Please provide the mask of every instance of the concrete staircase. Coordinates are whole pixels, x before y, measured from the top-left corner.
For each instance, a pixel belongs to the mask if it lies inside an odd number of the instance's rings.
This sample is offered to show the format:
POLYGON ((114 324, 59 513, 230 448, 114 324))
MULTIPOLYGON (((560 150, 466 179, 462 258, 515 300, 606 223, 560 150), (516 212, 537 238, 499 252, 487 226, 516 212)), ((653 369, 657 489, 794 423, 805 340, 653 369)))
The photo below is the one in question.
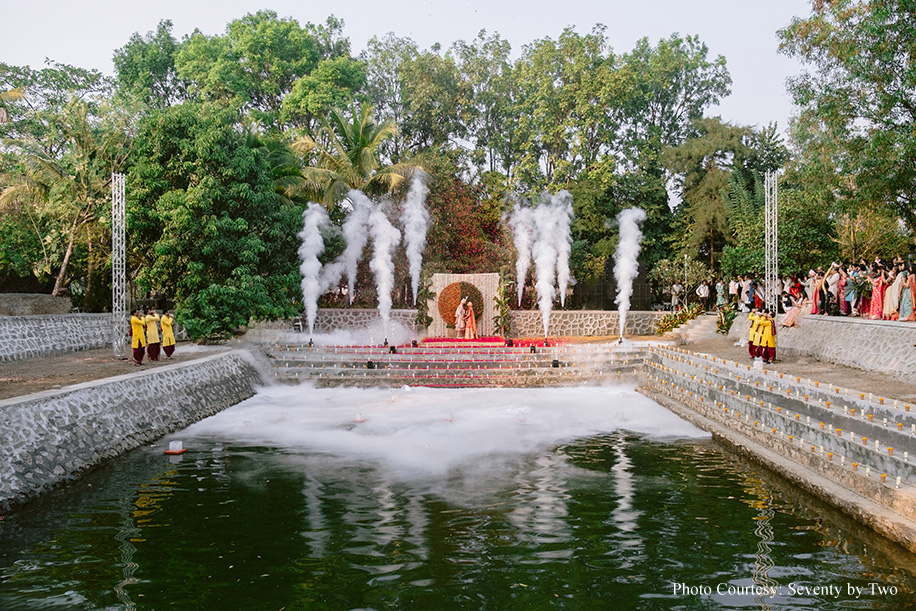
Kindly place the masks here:
POLYGON ((679 344, 689 344, 692 342, 704 339, 716 338, 717 332, 718 315, 714 314, 704 314, 674 330, 673 333, 679 344))
POLYGON ((262 345, 278 380, 293 382, 309 382, 317 385, 470 387, 498 386, 519 387, 605 382, 608 378, 631 376, 643 366, 644 347, 631 344, 569 344, 545 347, 491 347, 452 345, 447 347, 409 346, 310 346, 305 343, 262 345))

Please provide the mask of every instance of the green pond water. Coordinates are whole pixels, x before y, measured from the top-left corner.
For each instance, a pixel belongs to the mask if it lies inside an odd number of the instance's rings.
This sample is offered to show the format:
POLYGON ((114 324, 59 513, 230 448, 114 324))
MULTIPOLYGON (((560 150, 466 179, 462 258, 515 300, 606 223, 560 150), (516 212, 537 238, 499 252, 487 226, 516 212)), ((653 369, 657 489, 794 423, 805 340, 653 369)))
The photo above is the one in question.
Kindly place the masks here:
POLYGON ((444 609, 820 609, 916 609, 915 557, 731 453, 700 432, 627 389, 542 389, 529 391, 281 390, 269 391, 153 446, 140 449, 8 515, 0 523, 0 609, 444 609), (177 459, 161 454, 169 439, 181 439, 189 451, 177 459))

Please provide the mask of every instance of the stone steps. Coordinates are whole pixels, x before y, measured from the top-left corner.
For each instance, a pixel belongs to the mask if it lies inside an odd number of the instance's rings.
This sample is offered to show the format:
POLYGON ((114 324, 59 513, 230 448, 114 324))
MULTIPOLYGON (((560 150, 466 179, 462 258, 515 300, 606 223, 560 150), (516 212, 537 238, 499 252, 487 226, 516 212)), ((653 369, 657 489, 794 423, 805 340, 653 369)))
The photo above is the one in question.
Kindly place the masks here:
POLYGON ((300 344, 262 346, 277 379, 291 381, 310 381, 326 384, 356 384, 437 386, 538 385, 542 384, 574 383, 603 376, 630 374, 643 367, 644 349, 628 345, 590 344, 570 344, 548 347, 483 347, 453 346, 445 347, 311 346, 300 344))

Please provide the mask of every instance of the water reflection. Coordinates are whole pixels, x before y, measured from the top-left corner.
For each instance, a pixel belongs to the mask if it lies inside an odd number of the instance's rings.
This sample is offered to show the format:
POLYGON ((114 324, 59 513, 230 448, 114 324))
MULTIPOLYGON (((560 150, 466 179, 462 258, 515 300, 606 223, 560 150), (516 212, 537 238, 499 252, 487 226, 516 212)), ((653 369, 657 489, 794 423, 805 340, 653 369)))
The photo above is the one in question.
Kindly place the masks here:
MULTIPOLYGON (((531 443, 533 432, 550 430, 551 419, 529 407, 524 424, 517 421, 522 405, 512 404, 512 418, 490 417, 519 447, 511 451, 486 439, 486 453, 463 451, 444 434, 458 424, 462 443, 474 443, 472 412, 449 407, 454 422, 431 416, 413 439, 466 456, 441 470, 400 469, 376 455, 302 445, 265 445, 245 435, 276 416, 272 412, 244 414, 250 425, 241 440, 233 435, 183 435, 188 452, 184 461, 172 465, 158 447, 144 449, 0 521, 0 608, 159 609, 179 604, 193 608, 423 608, 514 609, 547 608, 740 609, 821 609, 864 604, 877 609, 912 609, 914 557, 703 438, 656 438, 619 429, 581 435, 549 445, 531 443), (900 595, 864 598, 788 594, 789 585, 865 585, 872 582, 899 588, 900 595), (717 583, 746 589, 757 586, 782 588, 779 596, 714 593, 717 583), (711 587, 712 594, 676 594, 677 585, 711 587)), ((383 410, 395 419, 365 408, 366 423, 404 440, 397 403, 386 400, 383 410)), ((368 435, 370 430, 329 429, 327 435, 368 435)), ((288 427, 303 416, 289 410, 288 427)))

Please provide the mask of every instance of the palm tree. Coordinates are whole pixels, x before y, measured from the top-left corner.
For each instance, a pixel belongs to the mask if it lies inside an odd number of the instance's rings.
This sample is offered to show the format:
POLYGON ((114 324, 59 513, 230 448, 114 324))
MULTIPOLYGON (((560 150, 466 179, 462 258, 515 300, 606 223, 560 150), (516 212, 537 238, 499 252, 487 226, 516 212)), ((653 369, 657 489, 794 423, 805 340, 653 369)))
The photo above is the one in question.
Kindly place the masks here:
POLYGON ((350 190, 357 189, 369 195, 379 195, 392 192, 403 184, 416 166, 404 163, 381 167, 379 156, 379 148, 382 143, 396 135, 398 129, 391 120, 378 125, 372 120, 372 108, 368 106, 359 106, 352 109, 352 120, 348 121, 341 110, 333 110, 328 118, 323 121, 314 137, 309 135, 298 138, 291 145, 292 150, 303 157, 312 159, 313 164, 302 168, 302 182, 289 188, 292 195, 303 194, 320 201, 330 210, 334 210, 350 190))
POLYGON ((55 238, 66 242, 52 294, 60 296, 71 279, 71 259, 81 239, 89 239, 82 234, 103 215, 110 199, 110 179, 112 171, 118 171, 125 162, 129 149, 123 125, 95 124, 85 103, 74 101, 67 105, 59 120, 58 127, 69 142, 69 149, 58 158, 50 155, 33 139, 7 140, 7 145, 17 149, 23 162, 23 172, 19 175, 7 174, 2 181, 8 185, 0 193, 0 209, 8 210, 17 209, 27 213, 34 229, 41 237, 45 266, 51 262, 44 242, 54 239, 48 234, 44 236, 33 218, 40 215, 55 219, 55 238))
POLYGON ((24 97, 24 88, 16 88, 14 89, 0 92, 0 123, 5 123, 9 121, 8 105, 13 102, 20 100, 24 97))

